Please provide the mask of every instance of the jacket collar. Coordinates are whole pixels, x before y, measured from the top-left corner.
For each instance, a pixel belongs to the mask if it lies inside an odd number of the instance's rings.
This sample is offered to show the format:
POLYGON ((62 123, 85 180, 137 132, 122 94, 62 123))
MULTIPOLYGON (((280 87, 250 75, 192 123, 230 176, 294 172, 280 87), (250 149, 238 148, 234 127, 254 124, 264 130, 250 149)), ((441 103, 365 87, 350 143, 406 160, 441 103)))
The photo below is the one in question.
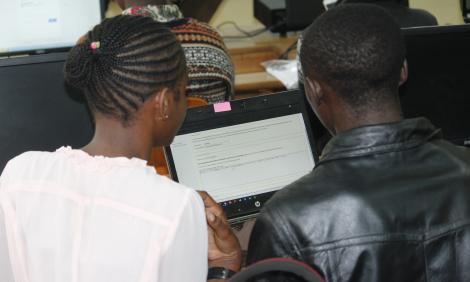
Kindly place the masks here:
POLYGON ((441 130, 434 127, 428 119, 424 118, 416 118, 414 119, 409 119, 394 123, 374 125, 357 128, 341 133, 332 138, 327 144, 320 159, 320 163, 337 159, 349 158, 387 152, 409 149, 420 145, 432 139, 441 138, 441 130))

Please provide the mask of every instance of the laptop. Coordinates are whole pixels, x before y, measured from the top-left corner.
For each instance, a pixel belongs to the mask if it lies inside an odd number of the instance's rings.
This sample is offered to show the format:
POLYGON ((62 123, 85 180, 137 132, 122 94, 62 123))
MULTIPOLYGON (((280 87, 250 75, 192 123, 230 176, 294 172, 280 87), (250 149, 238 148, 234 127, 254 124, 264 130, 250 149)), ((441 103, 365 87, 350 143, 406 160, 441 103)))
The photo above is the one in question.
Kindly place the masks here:
POLYGON ((185 121, 171 145, 165 148, 165 152, 172 179, 188 187, 206 191, 221 205, 231 223, 237 223, 256 216, 269 198, 277 191, 312 171, 318 158, 315 151, 314 140, 306 110, 305 100, 300 91, 297 90, 189 109, 185 121))

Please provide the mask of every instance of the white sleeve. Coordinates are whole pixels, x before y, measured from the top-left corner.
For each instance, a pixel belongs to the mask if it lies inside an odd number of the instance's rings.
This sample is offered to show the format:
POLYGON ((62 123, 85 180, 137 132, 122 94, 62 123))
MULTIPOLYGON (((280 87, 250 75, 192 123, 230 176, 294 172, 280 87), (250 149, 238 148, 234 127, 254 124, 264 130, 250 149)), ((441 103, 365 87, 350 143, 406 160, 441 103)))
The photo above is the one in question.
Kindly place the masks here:
MULTIPOLYGON (((0 201, 0 277, 2 282, 12 282, 14 281, 10 259, 8 247, 8 243, 6 233, 5 220, 3 208, 0 201)), ((0 181, 0 193, 2 192, 1 179, 0 181)))
POLYGON ((171 243, 163 256, 159 270, 159 281, 190 281, 199 282, 206 281, 208 265, 208 242, 207 227, 204 206, 202 200, 195 191, 190 191, 184 208, 182 212, 179 225, 176 227, 176 231, 171 243))

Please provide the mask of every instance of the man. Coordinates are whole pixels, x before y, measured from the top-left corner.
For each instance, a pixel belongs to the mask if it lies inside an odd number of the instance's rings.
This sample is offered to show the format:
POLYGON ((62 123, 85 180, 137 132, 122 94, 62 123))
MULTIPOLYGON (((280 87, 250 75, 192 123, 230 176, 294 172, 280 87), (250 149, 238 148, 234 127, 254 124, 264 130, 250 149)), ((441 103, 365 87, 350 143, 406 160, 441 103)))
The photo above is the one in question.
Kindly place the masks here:
POLYGON ((342 6, 331 10, 320 17, 306 30, 301 52, 302 67, 305 73, 306 95, 315 113, 334 137, 327 145, 316 167, 311 173, 277 193, 267 204, 258 218, 251 236, 247 259, 249 263, 272 257, 290 257, 304 261, 321 271, 328 281, 470 281, 470 151, 442 140, 440 131, 424 118, 403 120, 398 95, 398 88, 407 78, 404 43, 399 27, 383 9, 370 5, 358 4, 342 6))
POLYGON ((216 103, 226 101, 233 98, 234 81, 234 67, 222 38, 216 30, 207 24, 192 18, 185 18, 179 8, 179 3, 184 2, 181 0, 115 0, 123 11, 123 15, 133 15, 148 16, 159 22, 167 23, 182 45, 185 53, 188 71, 188 85, 186 91, 188 96, 200 98, 205 100, 209 103, 216 103))
MULTIPOLYGON (((432 14, 425 10, 409 8, 409 0, 344 0, 342 1, 338 1, 336 5, 365 3, 377 5, 386 10, 402 28, 418 27, 423 26, 433 26, 438 25, 437 19, 432 14)), ((316 137, 316 147, 317 151, 322 151, 326 143, 332 137, 321 124, 318 120, 314 119, 312 122, 312 128, 314 129, 316 137)), ((302 90, 304 81, 303 74, 300 64, 300 56, 298 51, 297 62, 298 66, 299 86, 302 90)), ((302 35, 300 35, 298 42, 298 49, 299 51, 302 44, 302 35)))

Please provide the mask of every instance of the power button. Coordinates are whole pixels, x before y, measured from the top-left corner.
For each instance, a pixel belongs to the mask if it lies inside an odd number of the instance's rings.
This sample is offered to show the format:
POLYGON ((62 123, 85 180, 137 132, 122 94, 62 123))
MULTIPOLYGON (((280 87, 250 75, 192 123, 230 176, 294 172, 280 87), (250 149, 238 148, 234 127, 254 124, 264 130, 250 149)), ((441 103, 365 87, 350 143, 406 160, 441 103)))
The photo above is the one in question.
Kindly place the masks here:
POLYGON ((261 205, 262 204, 258 201, 257 201, 253 204, 255 204, 255 207, 259 208, 261 205))

